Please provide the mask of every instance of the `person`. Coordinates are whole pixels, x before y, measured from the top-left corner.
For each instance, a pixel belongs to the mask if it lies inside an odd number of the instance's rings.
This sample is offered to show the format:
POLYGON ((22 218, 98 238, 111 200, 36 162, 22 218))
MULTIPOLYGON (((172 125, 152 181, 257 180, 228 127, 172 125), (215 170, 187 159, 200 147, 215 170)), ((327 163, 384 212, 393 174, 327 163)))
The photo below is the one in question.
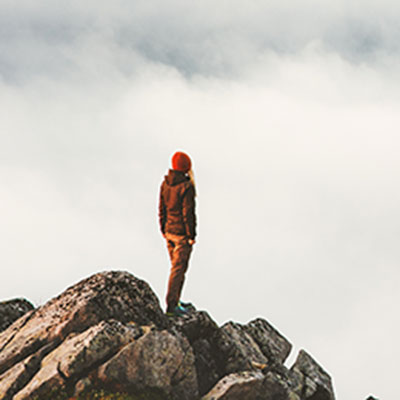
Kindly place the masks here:
POLYGON ((159 205, 159 221, 161 232, 166 241, 171 263, 171 267, 166 298, 167 307, 166 312, 168 316, 175 316, 184 314, 188 311, 180 301, 181 294, 190 257, 196 237, 196 224, 195 201, 196 191, 193 177, 192 164, 190 157, 185 152, 177 151, 172 157, 172 168, 170 168, 162 183, 160 188, 159 205))

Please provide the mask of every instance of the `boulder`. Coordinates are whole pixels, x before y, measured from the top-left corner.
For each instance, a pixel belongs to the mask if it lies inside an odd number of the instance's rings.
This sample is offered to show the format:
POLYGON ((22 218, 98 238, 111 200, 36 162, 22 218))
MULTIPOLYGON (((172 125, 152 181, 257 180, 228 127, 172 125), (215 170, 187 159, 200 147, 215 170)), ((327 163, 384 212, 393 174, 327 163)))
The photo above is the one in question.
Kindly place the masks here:
POLYGON ((71 334, 55 349, 49 354, 41 360, 40 368, 38 371, 24 388, 15 395, 14 400, 25 400, 30 399, 36 396, 40 398, 48 394, 49 392, 61 389, 74 378, 78 379, 85 371, 89 371, 95 365, 106 360, 123 346, 141 336, 143 332, 141 328, 135 325, 126 326, 118 321, 111 320, 109 321, 103 321, 96 325, 79 334, 71 334))
POLYGON ((290 353, 292 346, 290 342, 284 337, 270 324, 266 320, 261 318, 257 318, 244 326, 245 331, 251 336, 258 345, 263 354, 271 361, 275 361, 283 364, 290 353))
POLYGON ((195 365, 197 374, 199 393, 202 395, 208 392, 223 376, 223 371, 218 368, 217 362, 215 356, 215 349, 213 344, 214 336, 219 332, 219 327, 206 311, 197 311, 192 305, 188 307, 189 313, 171 320, 173 328, 184 335, 189 341, 193 350, 195 358, 195 365))
POLYGON ((288 377, 272 371, 268 371, 264 377, 260 397, 260 399, 265 400, 300 400, 300 397, 296 393, 291 386, 290 381, 286 378, 288 377))
POLYGON ((192 344, 193 351, 195 356, 195 364, 198 380, 198 385, 200 396, 205 394, 224 376, 223 368, 220 368, 217 363, 215 350, 211 340, 205 339, 199 339, 192 344))
POLYGON ((298 379, 302 381, 301 390, 301 398, 305 400, 309 399, 316 400, 335 400, 335 398, 331 378, 327 372, 304 350, 300 350, 297 358, 291 369, 293 375, 297 375, 298 379))
POLYGON ((28 312, 34 309, 33 305, 25 299, 15 299, 7 301, 0 302, 0 332, 4 331, 7 328, 15 321, 28 312))
POLYGON ((106 363, 99 367, 97 374, 97 379, 106 385, 117 390, 122 387, 130 392, 153 392, 162 397, 170 396, 177 400, 195 400, 198 396, 197 379, 193 353, 187 339, 173 335, 164 329, 163 331, 151 331, 136 341, 126 346, 106 363))
POLYGON ((214 339, 213 345, 219 368, 224 370, 224 375, 236 372, 254 370, 259 368, 268 363, 268 360, 262 352, 253 338, 248 334, 243 326, 237 323, 232 322, 228 322, 221 327, 214 339))
POLYGON ((259 400, 264 377, 261 372, 249 371, 241 371, 241 372, 229 374, 221 379, 210 392, 203 396, 201 400, 259 400))
POLYGON ((0 374, 37 351, 44 346, 49 345, 55 347, 71 333, 79 333, 103 320, 115 319, 125 323, 132 321, 140 325, 148 325, 153 324, 160 328, 166 327, 168 322, 160 307, 158 299, 147 283, 126 272, 113 271, 96 274, 71 287, 59 296, 34 311, 29 312, 0 334, 0 374))
POLYGON ((291 385, 286 373, 282 374, 277 372, 264 370, 265 371, 244 371, 237 373, 233 373, 222 378, 201 400, 240 400, 244 399, 249 400, 300 400, 300 397, 296 394, 291 385))
POLYGON ((188 314, 179 317, 172 320, 174 327, 183 334, 185 335, 191 344, 200 339, 206 339, 212 337, 219 328, 215 321, 213 320, 207 312, 203 311, 198 311, 193 307, 191 307, 188 314))
MULTIPOLYGON (((11 368, 5 372, 0 376, 0 400, 9 400, 13 399, 14 394, 20 390, 29 382, 32 377, 40 368, 40 364, 43 354, 35 354, 30 356, 24 360, 18 363, 11 368)), ((44 353, 42 349, 41 353, 44 353)))

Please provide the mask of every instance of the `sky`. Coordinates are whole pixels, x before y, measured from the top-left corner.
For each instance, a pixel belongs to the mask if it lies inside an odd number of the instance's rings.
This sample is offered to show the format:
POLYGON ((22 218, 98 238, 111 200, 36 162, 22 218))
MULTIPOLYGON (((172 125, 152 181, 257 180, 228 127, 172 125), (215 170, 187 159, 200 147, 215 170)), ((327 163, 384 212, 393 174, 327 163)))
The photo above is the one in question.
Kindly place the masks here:
POLYGON ((338 400, 366 399, 369 394, 388 400, 397 398, 400 322, 399 305, 400 215, 400 137, 400 4, 393 0, 328 1, 324 0, 233 0, 227 1, 95 0, 61 2, 38 0, 0 0, 0 231, 0 301, 23 296, 38 306, 89 275, 103 270, 126 270, 149 283, 163 305, 169 270, 167 250, 159 232, 157 212, 159 187, 175 150, 183 150, 192 157, 197 186, 198 234, 182 298, 207 311, 220 324, 230 320, 243 323, 263 316, 294 345, 287 367, 293 363, 299 349, 304 348, 331 374, 338 400))

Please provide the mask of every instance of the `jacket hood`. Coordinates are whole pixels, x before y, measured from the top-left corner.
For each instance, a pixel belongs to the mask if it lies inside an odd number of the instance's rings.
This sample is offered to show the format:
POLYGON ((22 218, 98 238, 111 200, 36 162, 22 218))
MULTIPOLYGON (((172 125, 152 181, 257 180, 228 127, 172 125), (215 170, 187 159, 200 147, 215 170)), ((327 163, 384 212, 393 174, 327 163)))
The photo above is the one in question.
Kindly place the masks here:
POLYGON ((168 185, 173 186, 186 181, 189 179, 184 172, 176 170, 170 169, 168 173, 169 174, 165 176, 165 180, 168 185))

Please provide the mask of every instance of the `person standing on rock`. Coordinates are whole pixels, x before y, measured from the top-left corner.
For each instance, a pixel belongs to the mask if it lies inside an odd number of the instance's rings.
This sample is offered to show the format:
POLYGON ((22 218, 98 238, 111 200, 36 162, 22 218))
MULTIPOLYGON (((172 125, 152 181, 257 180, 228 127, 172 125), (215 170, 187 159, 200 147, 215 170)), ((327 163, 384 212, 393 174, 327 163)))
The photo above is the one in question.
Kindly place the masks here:
POLYGON ((195 198, 196 194, 193 176, 191 159, 186 153, 178 151, 172 156, 172 166, 161 185, 159 201, 159 220, 161 232, 166 241, 171 263, 171 268, 166 299, 167 307, 166 311, 168 316, 174 316, 186 314, 187 310, 180 301, 180 298, 190 256, 195 243, 196 229, 195 198))

